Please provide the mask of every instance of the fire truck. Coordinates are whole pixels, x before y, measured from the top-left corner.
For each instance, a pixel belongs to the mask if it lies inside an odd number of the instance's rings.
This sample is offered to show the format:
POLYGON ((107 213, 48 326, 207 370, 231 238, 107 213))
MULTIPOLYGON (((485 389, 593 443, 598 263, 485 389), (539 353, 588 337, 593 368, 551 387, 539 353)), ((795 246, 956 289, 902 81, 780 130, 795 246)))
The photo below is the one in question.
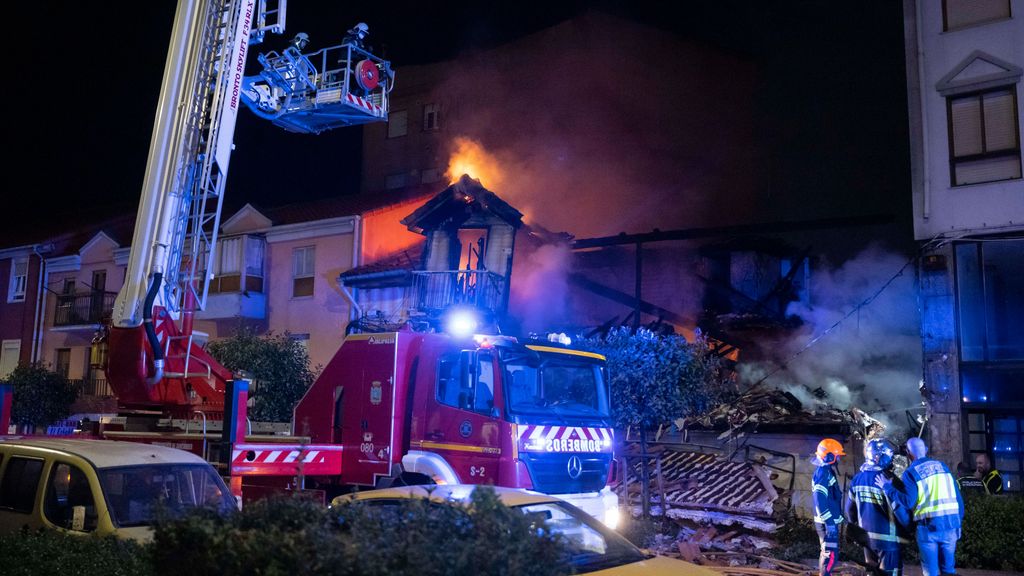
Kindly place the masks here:
MULTIPOLYGON (((278 490, 315 490, 325 498, 352 489, 416 483, 486 483, 558 494, 612 525, 617 520, 618 502, 610 489, 614 443, 603 357, 555 342, 470 334, 452 335, 439 330, 349 334, 296 408, 287 434, 260 433, 246 417, 249 383, 220 365, 198 342, 193 327, 196 313, 204 308, 211 278, 206 264, 215 260, 222 202, 238 111, 241 106, 289 131, 310 133, 386 120, 395 75, 389 64, 352 40, 306 55, 303 34, 282 51, 259 54, 260 73, 246 77, 247 47, 284 30, 286 0, 180 0, 175 18, 124 284, 116 299, 110 323, 94 338, 94 364, 103 368, 120 407, 118 416, 100 422, 91 432, 102 438, 158 444, 191 450, 219 467, 242 502, 278 490)), ((9 395, 0 405, 9 418, 9 395)))

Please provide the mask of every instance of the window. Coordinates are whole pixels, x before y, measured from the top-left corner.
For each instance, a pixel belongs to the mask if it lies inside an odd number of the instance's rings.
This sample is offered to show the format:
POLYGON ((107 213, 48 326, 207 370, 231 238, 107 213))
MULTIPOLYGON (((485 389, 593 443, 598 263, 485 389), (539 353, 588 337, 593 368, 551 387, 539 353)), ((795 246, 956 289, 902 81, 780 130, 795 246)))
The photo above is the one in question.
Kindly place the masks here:
POLYGON ((1010 17, 1010 0, 943 0, 943 18, 944 30, 948 31, 982 23, 1005 19, 1010 17))
POLYGON ((435 131, 440 129, 440 106, 435 103, 425 104, 423 110, 423 131, 435 131))
POLYGON ((946 98, 950 136, 950 165, 952 186, 956 186, 1021 178, 1021 152, 1016 109, 1016 87, 1005 87, 997 89, 946 98))
POLYGON ((1019 295, 1024 293, 1024 239, 994 239, 987 241, 956 244, 957 307, 961 362, 999 362, 1024 360, 1024 302, 1019 295))
POLYGON ((390 111, 388 119, 388 127, 387 138, 395 138, 408 135, 408 112, 404 110, 399 111, 390 111))
POLYGON ((43 460, 15 456, 9 460, 0 485, 0 508, 8 509, 19 513, 32 513, 43 465, 43 460))
POLYGON ((78 467, 65 463, 56 463, 52 466, 47 486, 43 509, 45 517, 56 526, 78 531, 94 531, 97 525, 97 516, 93 494, 86 475, 78 467))
POLYGON ((441 179, 441 171, 436 168, 430 168, 422 171, 421 178, 421 183, 428 184, 436 182, 441 179))
POLYGON ((385 176, 385 190, 393 190, 401 188, 406 185, 406 173, 398 173, 385 176))
POLYGON ((21 302, 25 300, 27 286, 28 258, 17 258, 12 260, 12 265, 11 276, 9 285, 8 302, 21 302))
POLYGON ((70 368, 71 350, 68 348, 62 348, 55 351, 55 372, 66 378, 68 377, 70 368))
POLYGON ((461 353, 445 355, 439 362, 436 398, 440 403, 464 410, 477 412, 481 414, 492 415, 494 407, 494 394, 493 358, 488 354, 475 355, 472 351, 462 351, 461 353), (470 372, 469 366, 475 366, 475 374, 470 372))
POLYGON ((308 297, 313 295, 314 289, 315 259, 315 247, 308 247, 298 248, 293 250, 293 297, 308 297))
POLYGON ((0 349, 0 379, 5 378, 18 366, 20 359, 21 340, 4 340, 0 349))
POLYGON ((306 333, 304 334, 290 334, 289 338, 299 344, 304 350, 308 357, 309 351, 309 346, 310 334, 306 333))

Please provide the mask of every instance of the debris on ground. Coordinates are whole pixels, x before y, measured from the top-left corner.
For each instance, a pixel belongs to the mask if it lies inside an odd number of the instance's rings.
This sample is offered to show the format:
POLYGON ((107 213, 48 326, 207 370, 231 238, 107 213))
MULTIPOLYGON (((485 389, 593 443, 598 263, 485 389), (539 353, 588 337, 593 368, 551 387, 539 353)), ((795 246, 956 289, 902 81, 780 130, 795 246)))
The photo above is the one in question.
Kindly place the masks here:
MULTIPOLYGON (((719 454, 688 451, 678 447, 655 445, 648 448, 650 514, 654 518, 671 521, 671 528, 658 535, 648 547, 656 554, 674 557, 711 568, 728 575, 777 576, 803 576, 817 573, 817 566, 775 559, 770 554, 779 547, 772 534, 783 524, 789 495, 772 484, 767 470, 758 463, 729 461, 719 454)), ((636 445, 627 447, 622 457, 624 482, 620 486, 623 500, 629 504, 633 517, 640 517, 642 513, 640 470, 641 454, 636 445)), ((864 568, 855 564, 841 566, 836 573, 848 576, 865 576, 864 568)))

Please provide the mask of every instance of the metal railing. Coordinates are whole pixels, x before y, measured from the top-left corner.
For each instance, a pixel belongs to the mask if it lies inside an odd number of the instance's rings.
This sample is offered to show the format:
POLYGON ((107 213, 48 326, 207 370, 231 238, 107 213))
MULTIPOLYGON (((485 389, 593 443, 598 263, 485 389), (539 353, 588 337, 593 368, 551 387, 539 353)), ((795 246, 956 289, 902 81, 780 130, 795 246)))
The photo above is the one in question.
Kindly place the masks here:
POLYGON ((465 305, 487 310, 500 311, 504 309, 507 280, 501 275, 483 270, 456 270, 454 271, 413 271, 413 280, 414 308, 423 311, 437 311, 446 309, 449 305, 465 305))
POLYGON ((68 381, 79 389, 79 396, 108 397, 112 397, 115 395, 106 379, 72 379, 68 381))
POLYGON ((54 314, 53 326, 67 326, 100 324, 112 311, 117 293, 94 291, 89 293, 71 294, 61 294, 57 296, 57 304, 54 314))

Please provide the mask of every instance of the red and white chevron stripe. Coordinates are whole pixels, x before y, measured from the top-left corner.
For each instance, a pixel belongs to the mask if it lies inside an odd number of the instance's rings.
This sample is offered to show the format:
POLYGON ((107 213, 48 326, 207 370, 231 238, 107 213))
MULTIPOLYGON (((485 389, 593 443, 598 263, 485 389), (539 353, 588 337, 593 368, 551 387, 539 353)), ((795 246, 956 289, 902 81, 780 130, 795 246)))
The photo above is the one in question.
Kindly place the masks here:
POLYGON ((340 474, 341 468, 342 447, 338 445, 312 445, 302 446, 279 444, 236 444, 233 450, 231 468, 232 475, 263 475, 284 476, 295 475, 300 465, 304 475, 325 475, 340 474))
POLYGON ((347 102, 355 106, 362 108, 375 115, 380 115, 382 111, 381 107, 373 103, 351 93, 346 94, 347 102))
POLYGON ((613 444, 614 430, 609 428, 533 425, 518 425, 516 431, 520 450, 529 451, 552 452, 611 452, 613 444))

